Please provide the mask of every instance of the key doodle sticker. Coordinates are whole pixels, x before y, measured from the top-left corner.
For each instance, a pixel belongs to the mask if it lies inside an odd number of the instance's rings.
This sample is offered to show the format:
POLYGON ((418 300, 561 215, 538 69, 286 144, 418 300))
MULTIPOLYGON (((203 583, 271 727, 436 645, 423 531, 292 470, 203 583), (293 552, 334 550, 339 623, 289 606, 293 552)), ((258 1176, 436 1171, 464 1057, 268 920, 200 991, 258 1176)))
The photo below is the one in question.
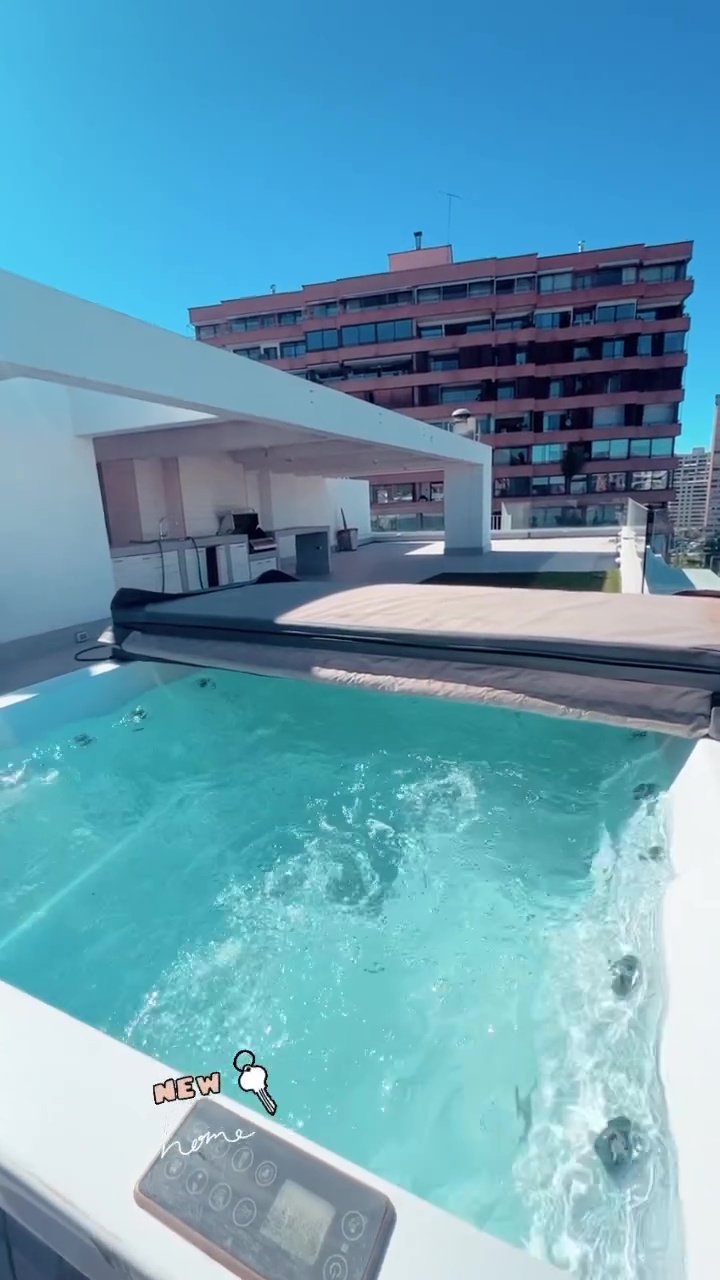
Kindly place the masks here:
POLYGON ((254 1053, 248 1049, 242 1049, 234 1056, 233 1065, 238 1074, 238 1085, 242 1091, 256 1095, 269 1115, 273 1116, 277 1111, 277 1103, 267 1091, 267 1071, 264 1066, 256 1063, 254 1053), (250 1060, 243 1064, 239 1061, 246 1055, 250 1060))

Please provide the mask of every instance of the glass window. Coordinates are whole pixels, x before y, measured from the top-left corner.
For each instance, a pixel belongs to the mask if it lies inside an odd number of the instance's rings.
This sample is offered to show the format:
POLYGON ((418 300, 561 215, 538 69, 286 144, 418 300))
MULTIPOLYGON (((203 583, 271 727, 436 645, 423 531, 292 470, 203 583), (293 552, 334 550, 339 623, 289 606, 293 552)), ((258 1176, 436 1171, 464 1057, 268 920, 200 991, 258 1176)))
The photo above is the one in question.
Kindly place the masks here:
POLYGON ((429 360, 429 365, 430 371, 437 371, 454 370, 459 368, 459 357, 456 355, 449 355, 445 356, 431 356, 429 360))
POLYGON ((553 413, 543 413, 543 432, 559 431, 563 429, 563 419, 564 415, 560 413, 555 412, 553 413))
POLYGON ((597 407, 593 409, 593 427, 616 426, 624 425, 625 408, 621 405, 616 406, 609 406, 597 407))
POLYGON ((573 316, 573 325, 586 325, 594 323, 595 317, 595 308, 589 308, 575 309, 573 316))
MULTIPOLYGON (((317 317, 325 317, 337 315, 339 307, 337 301, 315 304, 312 308, 312 314, 317 317)), ((281 321, 282 324, 282 316, 281 321)))
POLYGON ((413 321, 408 319, 394 321, 394 340, 400 340, 407 339, 413 337, 413 321))
POLYGON ((607 473, 604 472, 600 473, 592 473, 588 476, 590 492, 621 492, 625 490, 626 486, 626 472, 617 472, 607 473))
POLYGON ((258 346, 250 348, 246 348, 234 349, 234 354, 252 359, 260 359, 261 355, 261 348, 258 346))
POLYGON ((490 331, 492 328, 492 321, 489 317, 485 319, 469 322, 466 327, 466 332, 469 333, 490 331))
POLYGON ((573 350, 573 356, 574 360, 586 360, 591 358, 591 351, 589 346, 585 345, 576 345, 573 350))
POLYGON ((630 447, 629 451, 630 457, 647 457, 651 456, 651 441, 648 439, 631 439, 629 442, 630 447))
POLYGON ((565 449, 564 444, 545 444, 533 446, 531 451, 532 457, 533 464, 544 464, 562 461, 565 449))
POLYGON ((531 490, 534 495, 556 495, 565 493, 565 481, 563 475, 555 475, 551 476, 540 476, 532 477, 531 482, 531 490))
POLYGON ((634 265, 630 266, 626 266, 622 268, 622 284, 633 283, 637 282, 638 270, 637 266, 634 265))
POLYGON ((602 359, 617 358, 622 358, 625 354, 625 343, 623 339, 610 339, 602 342, 602 359))
POLYGON ((443 336, 443 325, 433 325, 431 326, 420 326, 418 330, 418 336, 421 338, 439 338, 443 336))
POLYGON ((664 353, 684 352, 685 347, 685 332, 668 332, 663 335, 664 339, 664 353))
POLYGON ((515 292, 516 282, 515 277, 496 278, 495 287, 496 294, 501 295, 512 294, 515 292))
POLYGON ((432 286, 434 287, 419 288, 417 291, 417 303, 423 303, 432 302, 440 300, 442 295, 440 286, 432 286))
POLYGON ((508 399, 515 398, 516 392, 516 386, 514 382, 499 382, 497 385, 497 399, 508 399))
POLYGON ((513 317, 497 316, 495 326, 496 330, 516 330, 528 327, 528 317, 513 317))
POLYGON ((686 278, 686 262, 681 262, 643 266, 640 270, 640 279, 644 282, 652 283, 682 280, 686 278))
POLYGON ((592 442, 591 449, 591 457, 594 459, 603 459, 607 458, 616 459, 625 459, 628 455, 628 439, 612 439, 610 440, 596 440, 592 442))
POLYGON ((538 312, 535 316, 535 323, 538 328, 547 329, 561 327, 563 313, 559 312, 538 312))
POLYGON ((278 350, 277 345, 263 348, 262 358, 266 360, 276 360, 278 357, 278 350))
POLYGON ((612 374, 605 377, 605 393, 614 394, 621 392, 623 389, 623 374, 612 374))
POLYGON ((515 353, 515 365, 525 365, 527 362, 527 350, 523 348, 516 348, 515 353))
POLYGON ((493 293, 493 279, 484 279, 468 283, 468 296, 486 296, 493 293))
POLYGON ((673 438, 656 438, 651 440, 651 456, 672 456, 674 452, 674 446, 675 442, 673 438))
POLYGON ((595 319, 596 323, 604 323, 620 321, 634 318, 636 302, 632 302, 610 305, 598 305, 595 310, 595 319))
POLYGON ((217 330, 217 326, 213 324, 198 326, 196 330, 197 336, 200 338, 205 338, 216 335, 217 330))
POLYGON ((456 283, 442 286, 442 296, 443 300, 452 300, 466 298, 468 293, 468 287, 467 283, 456 283))
POLYGON ((280 344, 280 354, 281 358, 292 358, 306 355, 306 345, 303 340, 298 342, 289 342, 280 344))
POLYGON ((563 396, 564 384, 562 379, 554 379, 549 381, 548 398, 558 398, 563 396))
POLYGON ((533 292, 536 288, 536 280, 534 276, 522 276, 516 278, 516 293, 525 292, 533 292))
POLYGON ((677 403, 670 403, 668 404, 647 404, 643 406, 642 421, 642 425, 662 425, 675 423, 677 419, 677 403))
POLYGON ((563 272, 561 273, 554 273, 538 276, 538 288, 541 293, 569 290, 572 288, 572 272, 563 272))
POLYGON ((669 487, 668 482, 668 471, 636 471, 631 474, 631 482, 630 486, 632 490, 665 489, 669 487))
POLYGON ((306 336, 306 344, 309 351, 338 348, 339 342, 338 331, 335 329, 327 329, 323 330, 313 330, 308 332, 306 336))
POLYGON ((498 466, 506 465, 510 465, 512 451, 508 448, 497 448, 493 450, 493 463, 498 466))
POLYGON ((638 337, 637 352, 638 356, 652 356, 652 345, 653 335, 649 334, 642 334, 638 337))
POLYGON ((466 401, 479 400, 483 398, 481 385, 475 385, 473 386, 449 386, 440 388, 440 403, 462 403, 466 401))

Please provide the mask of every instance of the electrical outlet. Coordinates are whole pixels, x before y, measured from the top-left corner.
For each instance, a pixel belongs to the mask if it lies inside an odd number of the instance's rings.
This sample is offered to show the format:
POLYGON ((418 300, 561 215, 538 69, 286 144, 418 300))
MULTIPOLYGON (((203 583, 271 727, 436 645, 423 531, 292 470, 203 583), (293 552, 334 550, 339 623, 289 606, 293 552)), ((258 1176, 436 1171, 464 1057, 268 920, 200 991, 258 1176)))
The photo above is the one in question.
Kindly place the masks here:
POLYGON ((75 643, 83 643, 89 640, 89 634, 85 631, 79 631, 74 634, 75 643))

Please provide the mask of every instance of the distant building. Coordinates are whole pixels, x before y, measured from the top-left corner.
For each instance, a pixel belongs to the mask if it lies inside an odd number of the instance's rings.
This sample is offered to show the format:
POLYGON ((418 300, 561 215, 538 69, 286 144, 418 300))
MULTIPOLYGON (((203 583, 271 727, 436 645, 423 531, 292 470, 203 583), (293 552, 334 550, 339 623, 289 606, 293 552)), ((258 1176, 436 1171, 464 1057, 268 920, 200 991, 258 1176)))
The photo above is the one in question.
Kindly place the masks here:
POLYGON ((706 448, 696 447, 690 453, 677 455, 678 464, 675 474, 675 499, 669 503, 669 516, 677 533, 686 533, 703 529, 706 522, 706 511, 708 500, 711 454, 706 448))
POLYGON ((711 534, 720 534, 720 395, 715 396, 715 413, 711 451, 710 469, 705 518, 706 529, 711 534))
MULTIPOLYGON (((197 339, 247 358, 266 361, 310 381, 339 390, 426 423, 449 427, 453 411, 464 408, 475 418, 478 435, 493 448, 493 514, 499 519, 501 508, 520 510, 532 526, 551 527, 565 523, 617 524, 629 497, 666 509, 672 499, 689 321, 685 306, 694 286, 688 272, 692 242, 590 249, 554 257, 525 256, 454 262, 450 246, 423 248, 419 231, 414 250, 389 255, 389 271, 304 286, 298 291, 235 299, 189 309, 197 339)), ((373 476, 371 498, 375 527, 443 527, 443 473, 373 476)))

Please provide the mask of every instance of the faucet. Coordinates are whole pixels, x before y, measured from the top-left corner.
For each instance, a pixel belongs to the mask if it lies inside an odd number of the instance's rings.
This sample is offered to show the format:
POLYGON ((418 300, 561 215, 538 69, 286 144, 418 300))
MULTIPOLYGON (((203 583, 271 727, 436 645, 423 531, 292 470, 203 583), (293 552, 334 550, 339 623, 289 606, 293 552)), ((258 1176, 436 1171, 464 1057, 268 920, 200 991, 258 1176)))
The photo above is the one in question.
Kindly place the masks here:
POLYGON ((167 517, 163 516, 159 521, 158 524, 159 538, 164 541, 168 536, 167 527, 167 517))

